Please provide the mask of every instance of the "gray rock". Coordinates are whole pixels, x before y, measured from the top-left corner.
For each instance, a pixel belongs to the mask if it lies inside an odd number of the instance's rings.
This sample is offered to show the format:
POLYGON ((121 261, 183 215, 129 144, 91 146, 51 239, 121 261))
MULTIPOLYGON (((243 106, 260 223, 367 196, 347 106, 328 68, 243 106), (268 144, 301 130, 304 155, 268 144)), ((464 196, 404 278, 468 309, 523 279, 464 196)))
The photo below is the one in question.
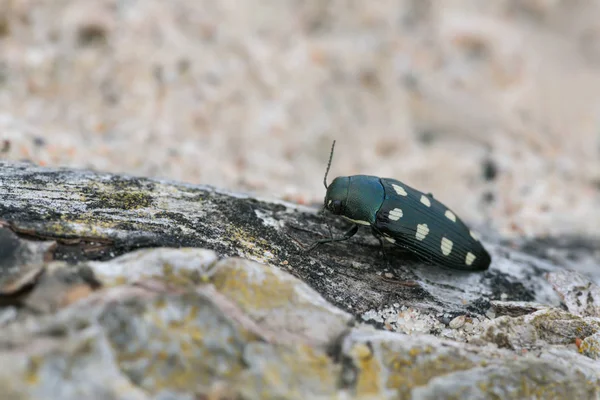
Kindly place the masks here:
MULTIPOLYGON (((379 254, 379 243, 365 230, 349 241, 321 247, 309 254, 304 250, 308 244, 328 233, 324 218, 317 216, 317 210, 285 202, 256 199, 249 196, 224 192, 207 186, 189 185, 159 180, 74 170, 40 167, 32 165, 0 161, 0 219, 15 232, 54 240, 56 245, 52 252, 52 259, 72 261, 107 260, 141 247, 189 247, 210 249, 220 256, 239 256, 282 268, 307 283, 333 304, 357 317, 369 312, 379 314, 396 303, 410 306, 425 313, 476 314, 484 315, 489 309, 492 300, 537 302, 557 307, 561 300, 543 274, 561 269, 558 265, 495 243, 489 238, 485 240, 494 260, 490 269, 483 273, 463 273, 432 266, 395 247, 387 248, 389 264, 379 254)), ((341 231, 347 226, 342 219, 328 218, 333 229, 341 231)))
POLYGON ((494 316, 498 316, 507 315, 513 317, 530 314, 534 312, 548 308, 548 305, 537 303, 532 302, 514 301, 499 301, 495 300, 490 302, 494 316))
POLYGON ((600 360, 600 333, 598 332, 585 338, 582 342, 579 350, 583 354, 592 359, 596 360, 600 360))
POLYGON ((500 347, 510 348, 515 350, 540 348, 549 345, 561 345, 576 344, 577 339, 587 338, 600 330, 600 318, 580 317, 558 309, 547 309, 519 317, 509 317, 505 316, 493 319, 482 338, 494 343, 500 347))
POLYGON ((210 188, 143 179, 4 163, 0 169, 0 220, 0 249, 5 249, 0 276, 0 364, 11 367, 0 369, 1 398, 14 399, 151 399, 242 398, 246 399, 487 398, 600 398, 600 364, 597 351, 600 320, 596 312, 596 283, 546 260, 495 244, 489 245, 495 261, 486 273, 468 274, 434 268, 399 251, 392 251, 393 269, 378 258, 377 243, 367 235, 306 254, 300 244, 311 241, 323 227, 312 209, 220 192, 210 188), (47 240, 40 243, 25 239, 31 235, 47 240))
POLYGON ((574 271, 556 271, 548 274, 547 279, 552 285, 555 291, 561 296, 562 300, 569 311, 575 315, 596 317, 600 317, 600 286, 592 282, 584 276, 574 271))

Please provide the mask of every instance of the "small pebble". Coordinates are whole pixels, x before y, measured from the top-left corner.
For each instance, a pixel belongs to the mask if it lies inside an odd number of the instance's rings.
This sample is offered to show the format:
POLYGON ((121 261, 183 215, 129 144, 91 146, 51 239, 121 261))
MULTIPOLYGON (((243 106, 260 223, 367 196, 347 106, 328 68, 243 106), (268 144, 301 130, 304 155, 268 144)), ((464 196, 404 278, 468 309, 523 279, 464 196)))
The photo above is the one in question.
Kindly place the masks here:
POLYGON ((466 321, 466 316, 464 315, 460 315, 449 322, 449 327, 453 329, 458 329, 464 326, 466 321))

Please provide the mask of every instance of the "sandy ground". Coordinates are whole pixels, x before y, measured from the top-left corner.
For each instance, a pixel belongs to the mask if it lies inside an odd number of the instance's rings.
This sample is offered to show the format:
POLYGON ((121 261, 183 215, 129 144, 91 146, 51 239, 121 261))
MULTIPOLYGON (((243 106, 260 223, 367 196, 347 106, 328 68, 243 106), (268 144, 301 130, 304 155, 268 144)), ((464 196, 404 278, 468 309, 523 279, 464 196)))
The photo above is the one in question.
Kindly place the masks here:
POLYGON ((506 236, 542 236, 562 234, 600 235, 600 1, 586 0, 408 0, 404 1, 298 0, 139 0, 0 0, 0 157, 10 159, 29 159, 38 164, 81 167, 207 184, 305 203, 320 202, 324 194, 322 179, 332 139, 339 140, 330 175, 369 174, 392 177, 434 195, 476 226, 489 228, 506 236))

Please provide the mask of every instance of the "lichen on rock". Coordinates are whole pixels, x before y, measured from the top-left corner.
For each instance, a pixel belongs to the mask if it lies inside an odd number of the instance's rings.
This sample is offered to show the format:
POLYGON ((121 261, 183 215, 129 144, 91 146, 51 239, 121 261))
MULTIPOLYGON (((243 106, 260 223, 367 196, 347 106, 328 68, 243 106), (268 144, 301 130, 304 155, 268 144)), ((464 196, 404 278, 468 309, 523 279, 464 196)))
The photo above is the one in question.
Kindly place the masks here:
POLYGON ((404 253, 392 251, 393 267, 377 258, 377 245, 368 235, 358 235, 355 242, 322 248, 308 255, 300 245, 321 228, 313 209, 167 182, 82 173, 5 165, 11 179, 0 190, 0 250, 4 256, 0 261, 0 363, 12 367, 0 369, 3 393, 16 399, 145 398, 349 399, 400 398, 432 399, 449 398, 592 398, 600 396, 600 367, 597 348, 600 319, 596 312, 597 285, 590 277, 566 270, 547 260, 496 244, 491 247, 496 261, 486 273, 468 274, 439 269, 404 253), (138 190, 149 190, 155 200, 140 207, 127 207, 107 201, 106 208, 86 208, 98 193, 86 189, 96 181, 112 181, 123 191, 130 185, 138 190), (36 188, 35 178, 18 176, 29 169, 46 175, 36 188), (45 196, 49 174, 57 173, 52 193, 45 196), (70 190, 63 199, 56 198, 57 185, 70 190), (19 195, 8 195, 8 187, 20 187, 19 195), (41 197, 32 207, 32 195, 41 197))

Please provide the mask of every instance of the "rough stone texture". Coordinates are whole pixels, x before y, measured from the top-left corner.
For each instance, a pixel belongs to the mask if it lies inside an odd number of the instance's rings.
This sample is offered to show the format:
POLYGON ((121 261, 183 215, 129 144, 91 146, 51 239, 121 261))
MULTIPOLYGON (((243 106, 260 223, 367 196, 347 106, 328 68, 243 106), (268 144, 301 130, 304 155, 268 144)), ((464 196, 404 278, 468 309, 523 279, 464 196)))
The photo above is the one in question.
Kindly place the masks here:
POLYGON ((171 249, 164 249, 160 252, 144 251, 134 251, 114 259, 109 262, 99 263, 91 262, 87 264, 104 283, 110 285, 116 285, 128 283, 133 284, 142 281, 147 281, 153 278, 169 279, 175 284, 182 284, 195 285, 201 282, 207 275, 208 270, 219 259, 214 251, 188 248, 171 249))
POLYGON ((487 347, 477 347, 469 345, 462 345, 428 336, 413 337, 384 332, 365 333, 358 330, 346 338, 344 345, 346 356, 351 360, 356 372, 355 385, 356 395, 386 395, 390 397, 425 399, 448 398, 502 398, 519 399, 535 396, 539 398, 592 398, 599 395, 598 382, 598 365, 593 371, 589 371, 589 366, 585 361, 580 364, 573 365, 558 359, 552 360, 526 355, 515 358, 514 354, 487 347))
POLYGON ((548 305, 538 303, 519 301, 502 301, 494 300, 490 302, 492 307, 489 314, 485 315, 491 315, 496 316, 507 315, 513 317, 530 314, 536 311, 548 308, 548 305))
POLYGON ((549 309, 535 312, 529 315, 518 317, 500 317, 495 319, 483 337, 501 347, 511 348, 516 350, 538 348, 551 344, 575 344, 577 339, 585 338, 592 335, 600 330, 600 318, 593 318, 589 317, 583 318, 558 309, 549 309))
POLYGON ((150 278, 170 285, 192 287, 201 283, 211 283, 217 291, 235 303, 244 313, 261 322, 262 327, 277 333, 278 337, 271 340, 297 341, 323 345, 344 332, 352 317, 327 303, 319 294, 305 285, 299 285, 298 279, 278 269, 269 268, 262 264, 250 264, 242 259, 229 259, 218 261, 215 253, 206 249, 162 249, 155 251, 142 250, 127 254, 107 262, 96 262, 88 264, 98 277, 113 285, 132 282, 148 284, 150 278))
POLYGON ((498 243, 489 243, 495 261, 488 272, 467 274, 431 267, 405 253, 395 251, 392 266, 380 260, 375 241, 363 234, 348 244, 325 246, 313 254, 305 254, 300 243, 325 231, 313 209, 225 193, 206 187, 80 171, 46 169, 24 164, 3 163, 0 170, 0 248, 4 256, 0 263, 0 328, 0 365, 0 382, 3 399, 224 399, 364 399, 545 398, 600 399, 600 362, 598 358, 599 316, 593 315, 598 277, 563 270, 559 265, 498 243), (140 249, 168 245, 199 247, 140 249))
MULTIPOLYGON (((140 251, 111 261, 90 263, 95 272, 113 271, 107 281, 110 285, 67 305, 57 312, 29 313, 24 309, 19 319, 5 326, 0 341, 0 362, 13 367, 0 370, 4 398, 17 399, 44 398, 76 399, 85 396, 120 399, 207 398, 289 399, 326 398, 413 398, 417 399, 462 398, 564 398, 584 399, 600 396, 600 365, 570 349, 547 343, 535 354, 508 351, 485 343, 465 344, 420 333, 412 335, 380 331, 368 326, 346 326, 342 333, 324 325, 338 321, 346 314, 329 305, 302 282, 273 267, 239 259, 224 259, 217 262, 218 270, 209 281, 195 284, 168 274, 136 279, 136 284, 127 282, 127 269, 123 268, 121 284, 115 284, 114 264, 125 266, 131 261, 134 276, 140 259, 170 260, 174 271, 188 271, 194 254, 207 260, 207 251, 187 249, 157 249, 140 251), (270 275, 277 278, 263 283, 267 292, 257 296, 237 296, 219 284, 219 274, 229 276, 241 285, 247 283, 249 290, 257 290, 256 282, 270 275), (281 322, 283 311, 280 307, 265 308, 264 295, 268 295, 275 307, 288 297, 290 289, 299 294, 312 293, 312 300, 289 307, 287 314, 289 325, 281 322), (304 340, 300 340, 290 332, 299 329, 298 317, 306 325, 317 325, 310 329, 298 330, 304 340), (314 304, 323 305, 316 313, 314 304)), ((37 286, 42 287, 48 284, 40 281, 37 286)))
POLYGON ((569 312, 581 316, 588 316, 600 318, 600 286, 599 286, 580 274, 567 271, 556 271, 548 274, 548 279, 556 291, 561 296, 562 300, 569 312))
POLYGON ((351 320, 351 315, 334 307, 328 303, 316 292, 305 285, 299 285, 299 281, 287 273, 274 268, 267 268, 260 264, 249 265, 246 261, 227 259, 216 264, 209 282, 213 283, 218 291, 235 302, 249 315, 256 320, 263 321, 262 325, 270 328, 281 334, 285 333, 296 341, 325 345, 334 338, 345 332, 351 320))
MULTIPOLYGON (((403 321, 388 319, 396 310, 395 304, 410 308, 405 315, 409 320, 411 312, 424 312, 444 319, 472 313, 483 315, 490 309, 490 300, 531 301, 557 306, 561 300, 545 278, 545 273, 560 270, 558 265, 517 251, 490 239, 485 241, 494 259, 493 267, 483 273, 463 273, 428 265, 397 247, 388 247, 387 254, 389 261, 380 256, 379 243, 367 232, 362 232, 350 241, 321 247, 309 254, 304 250, 310 242, 329 234, 325 222, 331 222, 333 229, 342 231, 348 224, 340 219, 319 217, 314 209, 288 203, 256 199, 251 197, 225 193, 206 186, 196 186, 150 179, 63 169, 43 168, 26 164, 0 162, 0 215, 4 225, 19 233, 57 242, 52 255, 57 260, 107 259, 140 247, 162 246, 208 248, 216 251, 219 256, 239 256, 281 267, 306 282, 323 295, 329 301, 363 320, 385 325, 394 330, 402 330, 403 321)), ((432 318, 422 330, 438 329, 436 319, 432 318)), ((148 266, 147 274, 164 267, 159 264, 148 266)), ((591 279, 600 280, 600 272, 596 271, 591 279)))
POLYGON ((582 342, 580 348, 580 352, 585 355, 595 360, 600 360, 600 332, 598 332, 585 338, 582 342))

